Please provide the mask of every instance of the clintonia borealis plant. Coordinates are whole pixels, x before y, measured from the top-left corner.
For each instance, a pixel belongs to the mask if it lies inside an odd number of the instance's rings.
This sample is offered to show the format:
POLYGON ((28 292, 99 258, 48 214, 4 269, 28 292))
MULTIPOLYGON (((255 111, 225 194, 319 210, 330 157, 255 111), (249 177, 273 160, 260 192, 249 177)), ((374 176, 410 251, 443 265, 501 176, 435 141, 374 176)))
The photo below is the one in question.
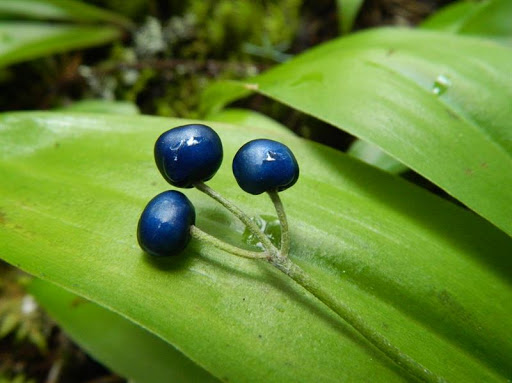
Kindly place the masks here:
MULTIPOLYGON (((355 34, 327 43, 245 82, 222 83, 205 91, 202 109, 215 132, 195 120, 195 138, 175 137, 191 127, 168 130, 170 126, 191 125, 191 121, 143 116, 44 112, 6 113, 0 116, 0 256, 8 262, 57 286, 37 281, 30 290, 79 344, 115 371, 137 381, 325 382, 354 381, 401 382, 418 379, 457 382, 504 382, 512 376, 512 291, 511 287, 512 123, 510 68, 512 53, 507 43, 507 11, 492 13, 511 2, 498 0, 479 3, 469 17, 454 21, 459 29, 469 33, 505 21, 496 42, 435 31, 382 28, 355 34), (370 142, 449 193, 468 208, 440 198, 423 189, 324 146, 295 137, 280 125, 245 110, 218 117, 221 106, 254 91, 314 116, 370 142), (261 193, 270 195, 281 223, 281 246, 269 240, 268 200, 261 193), (164 152, 177 146, 191 151, 184 168, 173 169, 174 157, 164 152), (177 257, 145 256, 137 244, 137 230, 140 246, 153 255, 181 252, 177 257), (244 229, 259 241, 258 248, 244 243, 244 229), (289 186, 282 195, 287 208, 286 218, 278 191, 289 186), (76 294, 94 303, 76 305, 76 294), (289 165, 276 169, 274 159, 282 159, 289 165), (167 144, 155 148, 155 138, 159 136, 167 144), (231 170, 221 158, 235 159, 231 170), (488 21, 479 24, 475 9, 488 21), (186 190, 166 191, 170 184, 186 190)), ((13 62, 41 52, 34 40, 42 36, 55 48, 55 40, 37 33, 14 36, 20 44, 12 44, 0 64, 13 62)))
POLYGON ((191 236, 197 240, 206 241, 218 248, 234 255, 255 260, 264 259, 307 290, 347 322, 376 347, 413 377, 426 382, 444 382, 445 380, 403 353, 386 338, 368 325, 364 319, 349 306, 332 295, 318 282, 312 279, 307 273, 288 258, 290 243, 288 222, 279 193, 294 185, 299 177, 299 166, 291 150, 282 143, 266 139, 259 139, 248 142, 238 150, 233 161, 233 172, 237 182, 244 191, 251 194, 260 194, 266 191, 274 204, 281 226, 281 248, 277 249, 251 218, 230 201, 203 183, 212 178, 220 166, 222 159, 222 145, 219 137, 209 126, 192 124, 171 129, 160 136, 155 145, 155 160, 162 175, 173 186, 188 188, 193 186, 217 201, 242 221, 253 235, 260 240, 264 251, 258 252, 248 251, 232 245, 206 233, 194 225, 196 213, 190 200, 182 193, 175 191, 163 192, 151 200, 142 213, 138 226, 138 236, 140 247, 152 256, 169 256, 178 255, 188 243, 191 236))

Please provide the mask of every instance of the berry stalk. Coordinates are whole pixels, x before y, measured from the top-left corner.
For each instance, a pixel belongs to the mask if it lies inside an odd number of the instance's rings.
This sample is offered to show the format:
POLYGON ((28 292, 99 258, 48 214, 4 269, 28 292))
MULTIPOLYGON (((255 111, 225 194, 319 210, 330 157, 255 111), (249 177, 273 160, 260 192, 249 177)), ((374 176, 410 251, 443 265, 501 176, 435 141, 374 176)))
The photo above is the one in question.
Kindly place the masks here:
POLYGON ((438 376, 404 353, 398 348, 391 343, 388 339, 375 330, 356 312, 331 294, 315 281, 301 268, 289 259, 281 256, 273 256, 268 260, 272 265, 295 281, 333 311, 394 362, 410 374, 422 381, 436 383, 446 382, 443 378, 438 376))
MULTIPOLYGON (((211 238, 207 238, 215 246, 233 254, 247 258, 254 258, 265 259, 271 264, 296 282, 328 307, 342 319, 350 325, 389 358, 407 372, 421 381, 432 383, 446 382, 443 378, 438 376, 404 353, 390 342, 387 338, 375 330, 355 311, 347 305, 339 300, 308 275, 304 270, 287 257, 289 249, 289 230, 284 207, 277 191, 267 191, 274 205, 281 224, 282 239, 281 251, 277 250, 266 236, 248 216, 239 208, 203 183, 195 184, 195 187, 215 199, 241 220, 253 234, 257 236, 267 251, 262 253, 252 253, 259 255, 256 257, 252 255, 248 256, 239 254, 239 249, 204 233, 211 238)), ((195 232, 200 229, 190 229, 195 232)))
POLYGON ((260 229, 252 219, 248 216, 239 208, 230 201, 225 198, 217 192, 208 186, 203 182, 194 183, 194 187, 214 199, 222 205, 238 218, 259 240, 263 246, 268 252, 272 254, 276 254, 280 251, 273 245, 269 239, 260 229))
POLYGON ((255 252, 239 248, 219 239, 218 238, 207 233, 197 227, 197 226, 193 225, 190 228, 190 233, 193 238, 197 240, 206 242, 221 250, 225 251, 230 253, 244 258, 255 259, 265 259, 269 256, 267 252, 255 252))
POLYGON ((281 200, 278 191, 269 191, 267 193, 272 201, 276 210, 280 222, 281 230, 281 254, 283 257, 287 257, 289 253, 290 247, 290 238, 287 217, 281 200))

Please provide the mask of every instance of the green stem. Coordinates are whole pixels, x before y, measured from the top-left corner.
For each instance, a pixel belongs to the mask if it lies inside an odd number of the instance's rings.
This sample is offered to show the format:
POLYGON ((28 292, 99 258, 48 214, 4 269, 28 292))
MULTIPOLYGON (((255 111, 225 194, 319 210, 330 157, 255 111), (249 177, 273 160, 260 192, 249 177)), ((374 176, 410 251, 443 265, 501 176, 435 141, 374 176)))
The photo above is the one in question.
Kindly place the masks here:
POLYGON ((283 257, 287 257, 289 253, 290 247, 290 239, 288 223, 286 215, 283 204, 277 191, 269 191, 267 193, 272 201, 276 210, 280 222, 281 230, 281 254, 283 257))
POLYGON ((385 337, 375 330, 355 311, 332 295, 297 265, 286 256, 289 250, 288 226, 282 203, 276 191, 268 193, 274 204, 280 220, 282 233, 286 233, 282 240, 282 253, 275 247, 254 222, 243 211, 202 182, 193 185, 198 189, 219 202, 242 221, 247 227, 260 241, 267 251, 262 253, 249 252, 228 244, 209 235, 192 226, 191 231, 192 235, 199 239, 204 239, 221 249, 245 258, 266 258, 268 262, 299 284, 339 316, 382 352, 390 359, 407 372, 422 381, 430 383, 446 382, 443 378, 438 376, 404 353, 385 337))
POLYGON ((239 208, 230 201, 225 198, 217 192, 202 182, 194 184, 197 189, 211 197, 217 201, 232 213, 250 230, 252 234, 256 236, 263 246, 269 253, 273 254, 277 254, 279 252, 276 248, 271 242, 268 237, 264 234, 252 219, 248 216, 239 208))
POLYGON ((264 259, 268 258, 268 252, 256 252, 245 250, 227 243, 203 231, 196 226, 192 225, 190 229, 191 236, 195 239, 206 242, 220 249, 230 253, 244 258, 255 259, 264 259))
POLYGON ((361 316, 348 306, 340 301, 332 295, 319 284, 309 277, 307 273, 289 259, 281 256, 272 256, 268 261, 279 270, 291 278, 322 302, 344 320, 381 351, 389 358, 410 374, 425 382, 446 382, 443 378, 438 376, 404 353, 390 342, 388 339, 370 327, 361 316))

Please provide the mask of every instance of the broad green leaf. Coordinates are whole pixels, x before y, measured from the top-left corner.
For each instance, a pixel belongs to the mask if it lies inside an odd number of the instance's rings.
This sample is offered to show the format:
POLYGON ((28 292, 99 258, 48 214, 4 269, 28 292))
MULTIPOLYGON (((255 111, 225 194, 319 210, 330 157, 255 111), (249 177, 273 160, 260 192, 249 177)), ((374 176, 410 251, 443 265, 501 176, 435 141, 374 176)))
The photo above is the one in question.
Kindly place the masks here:
MULTIPOLYGON (((156 194, 170 187, 161 177, 153 162, 153 141, 164 131, 187 121, 139 116, 76 115, 40 112, 0 115, 0 171, 3 177, 0 186, 0 256, 17 267, 55 283, 120 314, 161 337, 221 380, 241 382, 329 382, 352 381, 397 382, 411 379, 304 290, 266 264, 232 256, 193 240, 182 256, 170 259, 151 259, 140 251, 135 235, 138 218, 145 204, 156 194)), ((282 141, 293 150, 301 166, 301 177, 295 186, 282 193, 291 224, 292 258, 340 299, 362 314, 368 322, 409 355, 451 382, 503 381, 512 374, 512 333, 511 239, 486 221, 411 184, 330 149, 289 135, 268 132, 267 136, 282 141)), ((241 192, 231 174, 230 160, 242 144, 261 135, 263 129, 211 123, 223 140, 226 161, 210 184, 251 214, 273 214, 271 204, 264 195, 254 196, 241 192)), ((243 227, 212 200, 193 189, 184 190, 196 207, 198 227, 235 244, 242 239, 243 227)))
POLYGON ((45 20, 58 20, 88 22, 109 22, 127 27, 131 27, 132 23, 127 19, 115 13, 88 4, 81 1, 71 0, 0 0, 0 19, 9 18, 23 18, 45 20))
POLYGON ((110 311, 54 285, 36 278, 29 284, 29 292, 36 298, 38 302, 57 322, 71 338, 75 341, 85 350, 114 371, 137 382, 155 383, 159 382, 163 383, 172 381, 181 382, 219 382, 214 378, 196 365, 167 343, 133 323, 110 311))
MULTIPOLYGON (((512 3, 508 0, 490 0, 481 2, 467 1, 461 1, 451 4, 427 19, 422 23, 422 27, 429 29, 447 31, 460 34, 495 35, 504 36, 512 36, 512 3), (478 20, 477 24, 474 20, 478 20)), ((381 169, 397 174, 407 170, 407 167, 383 151, 377 146, 361 140, 356 140, 351 146, 348 151, 349 154, 381 169)))
POLYGON ((99 99, 90 99, 88 100, 84 100, 78 101, 59 109, 62 111, 68 112, 93 113, 119 114, 122 115, 134 115, 141 114, 136 104, 128 101, 114 101, 99 99))
POLYGON ((460 34, 479 35, 493 38, 503 42, 512 43, 512 1, 508 0, 486 0, 478 2, 470 1, 460 1, 449 5, 434 14, 423 22, 421 27, 427 29, 441 30, 460 34))
POLYGON ((399 174, 407 170, 407 167, 384 152, 377 146, 362 140, 356 140, 349 148, 347 152, 350 156, 357 158, 369 164, 393 174, 399 174))
MULTIPOLYGON (((512 50, 486 40, 428 31, 400 29, 375 29, 324 44, 239 86, 238 97, 251 89, 332 124, 378 146, 390 155, 428 179, 509 234, 512 234, 512 112, 510 101, 512 97, 512 50)), ((235 99, 233 85, 222 94, 217 87, 216 108, 235 99)))
MULTIPOLYGON (((506 36, 510 37, 512 34, 512 2, 508 0, 491 0, 482 2, 466 1, 461 1, 451 4, 427 19, 422 23, 422 27, 429 29, 446 31, 461 34, 473 34, 477 35, 506 36)), ((381 169, 397 174, 407 170, 407 167, 383 151, 377 146, 361 140, 356 140, 351 146, 348 151, 349 154, 381 169)))
POLYGON ((266 130, 278 133, 292 134, 291 130, 269 117, 265 115, 251 110, 234 108, 229 108, 207 116, 206 119, 210 121, 223 122, 233 124, 266 129, 266 130))
POLYGON ((351 31, 356 18, 363 4, 364 0, 336 0, 336 4, 338 9, 338 17, 340 21, 342 34, 346 34, 351 31))
POLYGON ((15 63, 66 51, 103 44, 116 39, 120 36, 120 32, 117 28, 106 26, 83 26, 61 25, 53 25, 45 23, 33 22, 0 21, 0 67, 6 66, 15 63))

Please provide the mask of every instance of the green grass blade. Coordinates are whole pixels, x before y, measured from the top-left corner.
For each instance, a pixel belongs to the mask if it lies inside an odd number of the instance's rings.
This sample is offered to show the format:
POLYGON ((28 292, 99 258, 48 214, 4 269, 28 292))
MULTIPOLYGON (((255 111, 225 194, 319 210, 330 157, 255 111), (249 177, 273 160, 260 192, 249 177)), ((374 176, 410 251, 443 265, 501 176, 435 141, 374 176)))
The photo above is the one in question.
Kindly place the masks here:
MULTIPOLYGON (((11 264, 66 288, 133 321, 167 341, 221 380, 261 382, 328 382, 351 381, 393 382, 409 381, 407 376, 315 299, 267 264, 236 258, 194 240, 183 255, 176 259, 151 259, 140 252, 135 236, 138 218, 148 199, 169 188, 155 167, 152 154, 154 141, 163 131, 186 121, 142 116, 103 116, 90 114, 18 113, 0 115, 0 171, 3 177, 0 186, 0 256, 11 264)), ((293 150, 301 166, 301 177, 296 185, 282 194, 291 229, 293 259, 331 292, 360 313, 399 348, 448 381, 502 381, 511 375, 512 339, 511 239, 486 221, 415 186, 330 149, 289 135, 268 132, 268 137, 282 141, 293 150)), ((211 123, 223 140, 226 161, 210 184, 251 214, 272 214, 273 208, 265 196, 257 197, 240 192, 231 173, 230 159, 242 144, 261 135, 262 129, 211 123)), ((243 240, 243 227, 210 199, 194 189, 185 191, 197 209, 197 226, 234 244, 243 240)))
POLYGON ((185 357, 177 350, 162 340, 124 318, 110 311, 54 285, 36 278, 29 284, 29 291, 43 308, 51 315, 70 337, 89 353, 114 371, 123 376, 138 382, 157 383, 165 383, 170 381, 195 383, 219 381, 185 357))
POLYGON ((119 25, 125 27, 132 27, 131 21, 118 14, 99 8, 81 1, 71 0, 2 0, 0 3, 0 19, 17 19, 22 18, 26 19, 49 20, 75 21, 84 22, 107 22, 119 25))
POLYGON ((0 67, 53 54, 81 48, 104 44, 120 37, 120 30, 116 28, 107 26, 94 26, 52 25, 48 23, 7 21, 0 21, 0 67))

